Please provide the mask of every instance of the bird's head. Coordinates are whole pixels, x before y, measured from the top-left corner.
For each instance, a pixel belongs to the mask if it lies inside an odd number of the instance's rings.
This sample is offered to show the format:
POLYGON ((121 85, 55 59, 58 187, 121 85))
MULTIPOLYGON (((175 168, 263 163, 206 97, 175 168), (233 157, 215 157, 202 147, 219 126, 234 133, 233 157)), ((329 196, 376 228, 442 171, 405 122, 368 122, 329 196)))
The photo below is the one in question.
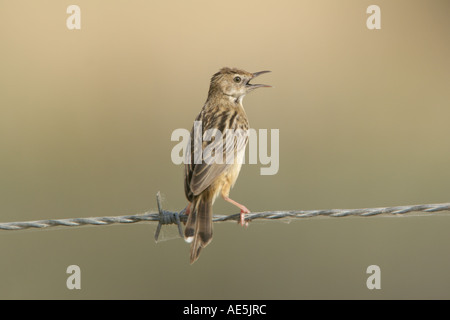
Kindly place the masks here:
POLYGON ((264 87, 271 87, 270 85, 260 84, 254 84, 250 83, 251 80, 260 75, 271 71, 263 71, 252 73, 242 70, 234 68, 222 68, 220 71, 213 75, 210 86, 209 95, 216 94, 222 94, 228 96, 233 99, 240 102, 245 95, 251 91, 257 88, 264 87))

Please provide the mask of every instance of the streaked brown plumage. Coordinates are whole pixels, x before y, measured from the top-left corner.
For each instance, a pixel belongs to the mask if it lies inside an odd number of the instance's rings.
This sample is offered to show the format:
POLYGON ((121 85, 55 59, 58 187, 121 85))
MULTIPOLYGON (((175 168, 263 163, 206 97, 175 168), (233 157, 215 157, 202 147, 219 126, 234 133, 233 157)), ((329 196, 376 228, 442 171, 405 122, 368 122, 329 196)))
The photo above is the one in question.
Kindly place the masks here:
POLYGON ((189 203, 186 211, 189 215, 185 230, 185 240, 191 242, 190 263, 197 261, 202 248, 211 243, 213 230, 212 215, 212 207, 216 197, 220 194, 227 201, 235 205, 241 209, 241 216, 240 223, 244 226, 244 214, 250 212, 247 208, 228 197, 230 191, 237 179, 245 152, 245 148, 248 140, 247 133, 249 126, 248 120, 242 104, 243 97, 249 92, 257 88, 270 86, 258 84, 250 84, 250 80, 261 74, 269 72, 265 71, 253 73, 233 68, 223 68, 212 77, 207 100, 195 121, 201 121, 201 130, 193 125, 191 132, 190 151, 191 149, 190 159, 185 166, 185 193, 189 203), (194 140, 196 131, 199 136, 203 137, 201 147, 202 156, 201 163, 196 164, 194 160, 196 153, 194 140), (205 141, 204 133, 210 129, 219 130, 222 136, 215 136, 221 139, 216 141, 214 134, 209 141, 205 141), (227 129, 236 130, 235 135, 227 134, 227 129), (206 150, 215 150, 208 159, 206 150), (231 161, 227 161, 226 154, 230 156, 231 161), (212 160, 222 158, 222 162, 212 160), (232 142, 227 144, 227 139, 232 142))

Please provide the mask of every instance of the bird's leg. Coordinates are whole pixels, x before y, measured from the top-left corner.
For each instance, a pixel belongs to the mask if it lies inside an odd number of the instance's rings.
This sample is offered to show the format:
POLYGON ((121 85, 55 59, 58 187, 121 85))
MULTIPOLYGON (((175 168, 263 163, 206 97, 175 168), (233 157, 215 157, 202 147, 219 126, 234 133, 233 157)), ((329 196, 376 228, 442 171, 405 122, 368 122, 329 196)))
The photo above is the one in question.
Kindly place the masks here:
MULTIPOLYGON (((191 209, 191 202, 189 202, 187 206, 179 213, 181 214, 185 214, 187 217, 190 213, 191 209)), ((185 220, 183 223, 184 224, 186 224, 185 220)))
POLYGON ((184 210, 185 212, 184 213, 185 215, 189 215, 190 213, 191 202, 189 202, 189 203, 184 210))
POLYGON ((239 208, 240 208, 241 212, 240 213, 240 218, 239 222, 242 226, 246 225, 244 226, 248 227, 248 222, 245 221, 245 217, 244 219, 246 213, 250 213, 250 210, 249 210, 243 205, 233 200, 227 196, 223 195, 222 195, 224 200, 231 203, 239 208))

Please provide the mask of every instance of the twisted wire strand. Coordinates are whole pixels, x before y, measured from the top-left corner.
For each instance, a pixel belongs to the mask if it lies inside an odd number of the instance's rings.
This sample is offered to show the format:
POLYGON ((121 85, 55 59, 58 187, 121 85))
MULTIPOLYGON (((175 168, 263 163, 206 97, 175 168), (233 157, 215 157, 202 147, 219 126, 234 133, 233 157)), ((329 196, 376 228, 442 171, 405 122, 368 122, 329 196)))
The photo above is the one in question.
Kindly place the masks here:
MULTIPOLYGON (((162 209, 160 194, 158 191, 157 196, 158 212, 146 212, 142 214, 119 216, 93 217, 85 218, 59 219, 53 219, 33 221, 17 222, 0 223, 0 230, 22 230, 32 228, 40 229, 59 226, 70 227, 77 227, 89 225, 104 225, 134 223, 145 222, 159 222, 155 234, 155 240, 158 239, 162 225, 171 224, 177 224, 180 236, 182 237, 182 231, 181 222, 187 222, 187 215, 184 214, 185 208, 180 212, 167 211, 162 209)), ((245 215, 245 221, 260 219, 274 220, 279 219, 296 219, 323 216, 337 217, 354 216, 372 216, 384 214, 399 215, 414 212, 418 212, 431 213, 445 211, 450 211, 450 203, 442 203, 438 204, 429 204, 402 206, 355 209, 302 210, 282 211, 271 211, 250 213, 245 215)), ((235 221, 239 221, 240 213, 229 215, 216 215, 212 218, 214 222, 235 221)))

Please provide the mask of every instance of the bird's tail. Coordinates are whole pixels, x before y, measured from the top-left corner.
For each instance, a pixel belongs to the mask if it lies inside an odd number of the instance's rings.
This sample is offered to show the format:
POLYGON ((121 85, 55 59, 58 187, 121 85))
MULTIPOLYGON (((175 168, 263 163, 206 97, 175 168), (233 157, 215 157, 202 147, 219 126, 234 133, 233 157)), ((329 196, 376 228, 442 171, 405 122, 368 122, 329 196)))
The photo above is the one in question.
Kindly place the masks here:
POLYGON ((200 196, 193 200, 191 205, 192 209, 189 215, 185 230, 185 240, 191 243, 190 262, 192 265, 198 258, 202 248, 206 247, 211 242, 213 233, 212 210, 212 201, 208 199, 204 199, 200 196))

